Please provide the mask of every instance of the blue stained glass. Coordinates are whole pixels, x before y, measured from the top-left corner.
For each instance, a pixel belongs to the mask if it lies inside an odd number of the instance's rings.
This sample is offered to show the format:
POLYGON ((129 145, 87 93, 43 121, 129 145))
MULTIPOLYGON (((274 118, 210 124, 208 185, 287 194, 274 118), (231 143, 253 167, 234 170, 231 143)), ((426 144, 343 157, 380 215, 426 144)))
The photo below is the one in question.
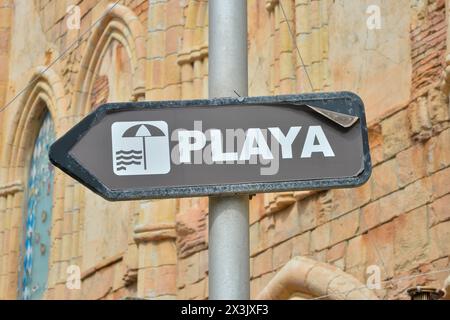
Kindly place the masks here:
POLYGON ((53 184, 54 170, 48 159, 48 149, 55 139, 53 122, 49 113, 47 112, 35 143, 28 176, 27 191, 26 216, 24 230, 25 238, 22 255, 23 257, 23 267, 21 289, 21 297, 24 299, 38 299, 42 298, 47 286, 49 263, 49 257, 51 241, 50 235, 51 227, 53 200, 53 184))

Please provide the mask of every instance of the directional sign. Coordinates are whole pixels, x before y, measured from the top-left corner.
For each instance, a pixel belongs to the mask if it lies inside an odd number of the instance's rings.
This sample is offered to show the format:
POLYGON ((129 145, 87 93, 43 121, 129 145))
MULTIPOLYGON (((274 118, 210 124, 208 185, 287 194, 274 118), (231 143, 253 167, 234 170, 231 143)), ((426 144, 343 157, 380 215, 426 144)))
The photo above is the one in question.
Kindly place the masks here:
POLYGON ((49 154, 51 162, 68 174, 108 200, 118 200, 187 197, 209 195, 267 192, 352 187, 363 184, 370 177, 371 167, 366 123, 363 103, 357 95, 347 92, 267 97, 231 98, 205 100, 117 103, 106 104, 95 110, 52 145, 49 154))

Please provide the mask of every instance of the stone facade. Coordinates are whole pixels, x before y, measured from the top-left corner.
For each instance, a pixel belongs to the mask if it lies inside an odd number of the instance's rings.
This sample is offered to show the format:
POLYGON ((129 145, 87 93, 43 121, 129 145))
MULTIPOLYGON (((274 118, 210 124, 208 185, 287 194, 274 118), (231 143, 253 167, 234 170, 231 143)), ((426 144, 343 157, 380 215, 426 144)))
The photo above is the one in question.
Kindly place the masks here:
MULTIPOLYGON (((405 289, 416 284, 442 287, 450 266, 450 114, 448 96, 450 92, 449 18, 450 2, 443 0, 374 0, 380 10, 381 28, 370 29, 367 24, 369 3, 357 0, 248 0, 249 28, 249 95, 270 95, 316 91, 350 90, 362 96, 366 106, 373 171, 370 181, 358 188, 255 195, 250 202, 251 298, 257 297, 281 269, 295 256, 306 256, 322 264, 330 264, 365 284, 367 277, 367 266, 380 266, 383 285, 376 293, 379 298, 407 299, 405 289)), ((0 0, 0 219, 0 299, 20 298, 18 284, 21 271, 24 200, 26 195, 29 160, 43 113, 47 110, 53 119, 58 138, 91 110, 103 102, 202 98, 207 97, 208 65, 208 20, 206 0, 125 0, 118 1, 67 0, 0 0), (79 29, 67 29, 68 5, 79 5, 81 22, 79 29)), ((118 299, 128 297, 156 299, 206 299, 208 294, 208 198, 108 203, 56 169, 55 175, 47 299, 118 299), (80 290, 67 288, 68 266, 80 267, 81 286, 80 290)), ((321 292, 330 292, 326 283, 321 292)))

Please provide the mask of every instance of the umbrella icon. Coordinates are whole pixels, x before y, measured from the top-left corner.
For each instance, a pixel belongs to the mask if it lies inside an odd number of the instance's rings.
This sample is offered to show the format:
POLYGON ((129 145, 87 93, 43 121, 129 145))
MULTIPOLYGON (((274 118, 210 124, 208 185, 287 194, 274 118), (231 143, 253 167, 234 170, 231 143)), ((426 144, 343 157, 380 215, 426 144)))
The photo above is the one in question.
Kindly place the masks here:
POLYGON ((129 128, 123 133, 122 137, 142 137, 143 149, 143 154, 144 170, 148 169, 147 168, 146 155, 146 138, 151 137, 161 137, 165 136, 164 132, 159 128, 153 125, 147 124, 139 124, 133 126, 129 128))

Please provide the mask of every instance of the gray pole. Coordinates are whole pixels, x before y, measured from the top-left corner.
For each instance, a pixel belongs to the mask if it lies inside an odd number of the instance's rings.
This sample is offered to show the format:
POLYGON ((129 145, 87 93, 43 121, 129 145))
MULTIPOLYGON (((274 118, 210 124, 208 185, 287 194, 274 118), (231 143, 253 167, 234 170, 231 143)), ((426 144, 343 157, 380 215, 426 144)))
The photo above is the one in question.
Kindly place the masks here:
MULTIPOLYGON (((231 299, 240 300, 248 300, 250 295, 249 282, 249 204, 248 195, 240 196, 209 197, 209 298, 217 300, 231 299)), ((228 97, 247 96, 248 90, 247 41, 247 0, 209 0, 209 98, 228 97)))

